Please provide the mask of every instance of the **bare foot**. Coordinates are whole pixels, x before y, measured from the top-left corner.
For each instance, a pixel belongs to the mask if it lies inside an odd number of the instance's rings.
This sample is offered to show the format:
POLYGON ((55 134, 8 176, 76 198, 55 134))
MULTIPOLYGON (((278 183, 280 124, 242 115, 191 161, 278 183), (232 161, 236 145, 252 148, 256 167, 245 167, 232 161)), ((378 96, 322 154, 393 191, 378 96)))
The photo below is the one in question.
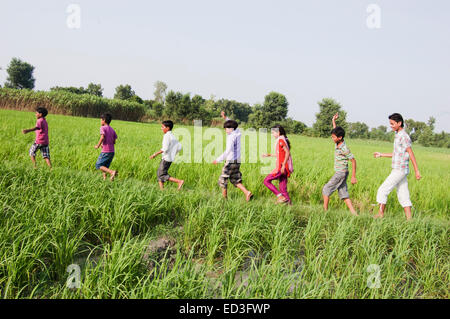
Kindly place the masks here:
POLYGON ((376 219, 385 217, 384 216, 384 215, 385 214, 379 213, 373 217, 376 219))
POLYGON ((113 171, 113 173, 111 175, 110 180, 113 181, 114 181, 115 177, 118 176, 118 171, 113 171))
POLYGON ((180 190, 182 187, 184 183, 184 180, 180 180, 182 181, 178 182, 178 186, 177 190, 180 190))
POLYGON ((252 198, 253 195, 249 190, 246 196, 246 200, 247 202, 250 201, 251 197, 252 198))
POLYGON ((107 177, 105 173, 101 174, 103 175, 103 180, 106 180, 106 176, 107 177))

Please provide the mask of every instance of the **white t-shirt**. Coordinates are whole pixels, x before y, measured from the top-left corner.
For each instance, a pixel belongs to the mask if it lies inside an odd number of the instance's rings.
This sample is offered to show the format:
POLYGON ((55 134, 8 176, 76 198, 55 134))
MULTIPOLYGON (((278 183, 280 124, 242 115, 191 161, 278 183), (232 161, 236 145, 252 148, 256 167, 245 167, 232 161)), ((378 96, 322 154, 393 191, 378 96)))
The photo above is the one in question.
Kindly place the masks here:
POLYGON ((181 151, 182 147, 178 140, 177 140, 170 130, 168 132, 164 134, 161 151, 162 150, 163 152, 162 159, 168 162, 173 162, 177 153, 181 151))

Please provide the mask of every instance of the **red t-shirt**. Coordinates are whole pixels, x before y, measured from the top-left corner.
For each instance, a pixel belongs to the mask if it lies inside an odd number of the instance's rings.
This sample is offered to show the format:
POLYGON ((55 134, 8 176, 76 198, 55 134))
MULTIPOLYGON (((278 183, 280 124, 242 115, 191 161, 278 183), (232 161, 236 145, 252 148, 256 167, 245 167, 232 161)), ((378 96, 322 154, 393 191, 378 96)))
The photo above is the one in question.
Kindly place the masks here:
POLYGON ((38 119, 36 123, 36 127, 39 129, 35 131, 36 137, 35 142, 36 144, 47 145, 49 144, 48 129, 48 125, 45 119, 45 118, 42 117, 38 119))
POLYGON ((114 147, 115 141, 117 137, 116 133, 113 128, 108 125, 101 126, 99 134, 104 135, 104 139, 102 143, 102 153, 114 153, 115 151, 114 147))
MULTIPOLYGON (((283 147, 288 147, 285 141, 284 140, 280 138, 279 142, 277 144, 277 172, 280 172, 281 170, 282 165, 285 160, 286 152, 283 147)), ((288 177, 289 175, 290 177, 290 173, 288 168, 286 164, 285 171, 288 177)))

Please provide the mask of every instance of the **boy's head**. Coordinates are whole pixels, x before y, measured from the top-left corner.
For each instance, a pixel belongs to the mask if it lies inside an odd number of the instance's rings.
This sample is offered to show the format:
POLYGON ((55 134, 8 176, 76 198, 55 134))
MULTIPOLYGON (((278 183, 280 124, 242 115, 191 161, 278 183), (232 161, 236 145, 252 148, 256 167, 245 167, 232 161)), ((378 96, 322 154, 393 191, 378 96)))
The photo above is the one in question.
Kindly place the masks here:
POLYGON ((36 110, 36 117, 39 118, 43 117, 45 118, 47 116, 48 112, 46 108, 42 107, 38 107, 36 110))
POLYGON ((108 124, 109 126, 110 122, 111 124, 112 118, 111 114, 107 113, 106 114, 102 114, 101 116, 102 124, 108 124))
POLYGON ((168 120, 164 121, 163 120, 161 128, 165 134, 167 131, 171 131, 174 125, 174 123, 172 121, 168 120))
POLYGON ((334 142, 337 144, 344 140, 345 135, 345 131, 342 127, 338 126, 337 127, 332 129, 331 134, 331 136, 334 142))
POLYGON ((234 131, 238 127, 238 123, 236 121, 232 120, 227 120, 224 124, 224 129, 225 129, 227 134, 229 134, 234 131))
POLYGON ((390 126, 393 131, 399 131, 397 130, 401 127, 402 129, 404 126, 404 121, 402 115, 401 115, 398 113, 394 113, 389 116, 389 118, 390 126))

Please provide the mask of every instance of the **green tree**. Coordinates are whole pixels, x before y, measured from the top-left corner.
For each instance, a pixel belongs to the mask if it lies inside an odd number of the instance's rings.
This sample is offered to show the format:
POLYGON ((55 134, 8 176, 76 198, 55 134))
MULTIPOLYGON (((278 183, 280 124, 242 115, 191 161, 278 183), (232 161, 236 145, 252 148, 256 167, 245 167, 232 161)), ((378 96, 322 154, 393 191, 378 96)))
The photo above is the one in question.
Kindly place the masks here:
POLYGON ((414 142, 418 140, 419 140, 420 136, 425 129, 427 128, 427 124, 425 122, 417 121, 416 121, 412 119, 408 119, 406 120, 405 121, 405 130, 410 137, 413 143, 414 142))
POLYGON ((103 96, 103 89, 101 85, 102 84, 99 84, 89 83, 87 88, 86 91, 87 93, 101 97, 103 96))
POLYGON ((127 100, 131 99, 135 94, 130 85, 126 84, 128 85, 120 85, 117 87, 116 88, 116 92, 114 96, 114 99, 127 100))
POLYGON ((155 101, 164 105, 165 101, 166 92, 167 88, 167 84, 161 81, 157 81, 154 85, 155 89, 154 93, 155 99, 155 101))
POLYGON ((323 137, 329 137, 332 129, 332 119, 335 114, 339 112, 339 116, 336 122, 336 126, 341 126, 346 131, 348 126, 346 120, 346 112, 342 110, 342 106, 332 98, 325 98, 318 102, 320 109, 319 113, 316 113, 316 121, 313 125, 313 128, 316 132, 318 136, 323 137))
POLYGON ((348 129, 346 133, 346 136, 348 136, 352 138, 360 138, 362 139, 369 138, 369 127, 364 123, 360 122, 356 122, 354 123, 348 123, 348 129))
POLYGON ((28 63, 24 62, 17 58, 13 58, 7 68, 8 77, 5 83, 5 88, 26 89, 34 89, 35 79, 33 76, 34 66, 28 63))
POLYGON ((175 92, 171 90, 167 93, 165 102, 164 111, 164 115, 172 118, 173 119, 179 119, 179 110, 181 106, 181 101, 183 97, 183 94, 179 92, 175 92))

